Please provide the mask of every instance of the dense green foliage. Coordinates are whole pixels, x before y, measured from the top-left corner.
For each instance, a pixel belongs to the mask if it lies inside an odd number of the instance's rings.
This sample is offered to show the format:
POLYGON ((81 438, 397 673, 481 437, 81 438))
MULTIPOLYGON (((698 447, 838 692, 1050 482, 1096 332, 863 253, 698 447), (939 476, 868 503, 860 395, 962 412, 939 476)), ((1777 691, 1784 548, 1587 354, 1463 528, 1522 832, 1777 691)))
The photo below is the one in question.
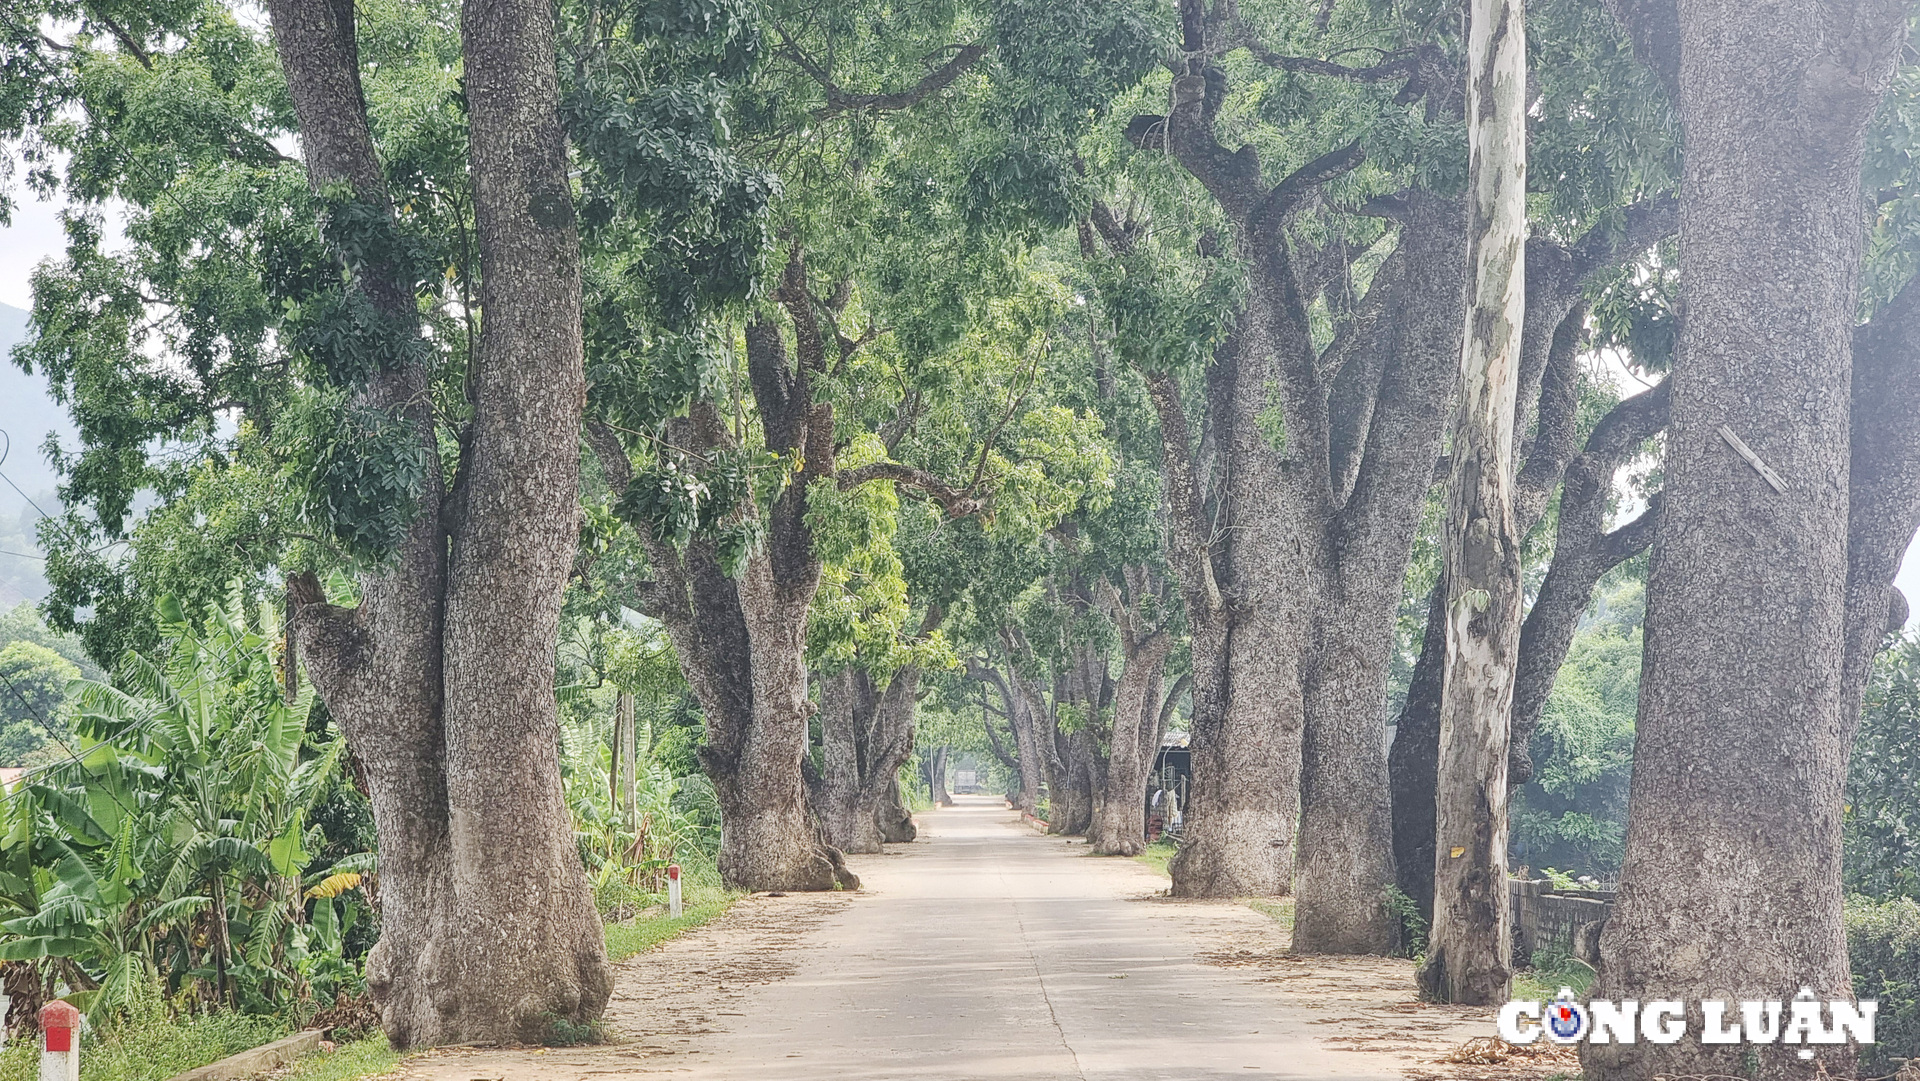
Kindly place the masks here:
POLYGON ((1636 573, 1600 595, 1573 644, 1530 745, 1536 775, 1514 801, 1511 822, 1511 847, 1515 864, 1611 878, 1619 869, 1623 853, 1641 658, 1644 589, 1636 573))
POLYGON ((1868 691, 1850 765, 1845 816, 1844 876, 1848 890, 1882 900, 1920 897, 1920 642, 1908 636, 1880 659, 1868 691))
POLYGON ((1874 1073, 1892 1070, 1897 1059, 1920 1057, 1920 905, 1912 896, 1900 896, 1877 902, 1858 896, 1849 902, 1845 916, 1854 994, 1862 1000, 1876 1000, 1879 1004, 1875 1024, 1876 1044, 1865 1053, 1874 1073))

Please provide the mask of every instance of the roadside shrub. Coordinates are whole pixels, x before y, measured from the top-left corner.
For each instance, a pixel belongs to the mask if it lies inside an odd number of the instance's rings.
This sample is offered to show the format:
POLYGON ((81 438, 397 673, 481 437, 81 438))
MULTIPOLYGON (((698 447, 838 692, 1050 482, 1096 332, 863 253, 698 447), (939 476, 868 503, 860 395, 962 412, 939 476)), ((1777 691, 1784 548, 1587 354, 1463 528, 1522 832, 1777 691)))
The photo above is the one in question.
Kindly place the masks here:
POLYGON ((1920 903, 1907 896, 1880 902, 1857 896, 1848 901, 1845 917, 1854 994, 1861 999, 1877 1000, 1876 1045, 1865 1050, 1873 1073, 1890 1072, 1893 1059, 1920 1057, 1920 903))

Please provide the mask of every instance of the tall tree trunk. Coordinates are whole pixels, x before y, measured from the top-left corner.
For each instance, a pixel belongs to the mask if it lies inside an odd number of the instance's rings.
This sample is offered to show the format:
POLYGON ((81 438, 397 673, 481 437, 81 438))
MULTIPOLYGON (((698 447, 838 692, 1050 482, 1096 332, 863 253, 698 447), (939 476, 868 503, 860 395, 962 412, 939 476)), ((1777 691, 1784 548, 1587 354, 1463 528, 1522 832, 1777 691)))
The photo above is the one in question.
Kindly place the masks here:
POLYGON ((554 10, 540 0, 467 0, 462 22, 476 227, 481 257, 483 328, 469 383, 473 407, 448 558, 444 674, 451 881, 458 920, 450 934, 458 991, 439 1004, 469 1039, 512 1033, 524 1041, 542 1039, 556 1020, 598 1017, 612 989, 603 935, 575 844, 556 754, 555 652, 562 596, 578 542, 580 429, 585 390, 581 339, 580 254, 558 104, 554 10), (517 779, 507 790, 497 783, 502 774, 517 779))
MULTIPOLYGON (((584 1021, 598 1015, 611 988, 603 944, 559 792, 552 676, 560 593, 574 547, 578 424, 583 390, 579 344, 578 256, 558 115, 550 9, 475 2, 463 14, 486 325, 473 378, 475 414, 457 513, 445 514, 427 370, 418 364, 380 370, 355 391, 355 401, 408 423, 430 463, 413 521, 398 549, 381 567, 363 575, 361 604, 352 610, 329 605, 312 574, 288 582, 295 637, 313 680, 363 763, 380 842, 383 935, 368 960, 367 977, 394 1045, 536 1038, 556 1019, 584 1021), (523 781, 507 799, 493 782, 502 767, 523 781), (514 686, 501 692, 500 672, 515 672, 514 686)), ((392 214, 361 95, 351 5, 324 0, 276 0, 269 13, 298 118, 310 181, 317 189, 347 182, 360 202, 392 214)), ((353 266, 353 282, 387 321, 377 335, 417 335, 419 321, 410 282, 396 268, 376 262, 353 266)))
POLYGON ((952 807, 954 802, 949 792, 947 782, 949 755, 949 749, 945 744, 933 749, 927 760, 927 767, 930 798, 935 807, 952 807))
MULTIPOLYGON (((899 783, 899 772, 913 754, 915 738, 915 720, 920 690, 921 666, 910 663, 896 670, 879 696, 867 739, 866 773, 862 792, 869 814, 876 819, 881 839, 887 843, 906 843, 918 836, 910 810, 906 807, 899 783)), ((924 638, 937 628, 945 613, 937 606, 930 608, 922 622, 918 636, 924 638)))
POLYGON ((1058 769, 1056 778, 1049 781, 1050 817, 1050 833, 1066 836, 1086 835, 1093 819, 1095 792, 1093 781, 1093 733, 1084 728, 1071 733, 1059 732, 1055 724, 1058 769))
POLYGON ((615 821, 630 830, 637 826, 637 766, 636 699, 631 692, 621 691, 616 694, 612 760, 609 772, 610 804, 615 821))
MULTIPOLYGON (((1686 310, 1673 372, 1664 500, 1650 567, 1646 640, 1629 819, 1619 901, 1602 935, 1599 996, 1615 999, 1789 999, 1802 986, 1823 998, 1850 995, 1839 864, 1842 802, 1854 705, 1847 679, 1851 349, 1863 244, 1861 175, 1865 128, 1889 82, 1904 39, 1907 5, 1887 0, 1792 6, 1692 0, 1638 6, 1636 41, 1678 36, 1677 66, 1668 65, 1686 135, 1682 209, 1686 310)), ((1688 1041, 1588 1046, 1589 1075, 1621 1079, 1703 1073, 1778 1079, 1807 1073, 1793 1046, 1721 1046, 1688 1041)), ((1847 1048, 1822 1053, 1827 1072, 1849 1073, 1847 1048)))
MULTIPOLYGON (((1597 229, 1569 250, 1535 238, 1527 246, 1527 314, 1522 336, 1522 394, 1533 384, 1527 372, 1539 366, 1542 384, 1535 413, 1539 427, 1528 447, 1513 501, 1516 533, 1525 538, 1542 516, 1556 487, 1566 482, 1549 572, 1521 633, 1509 746, 1509 791, 1532 777, 1526 744, 1537 723, 1595 583, 1611 568, 1647 548, 1654 518, 1647 514, 1608 533, 1604 529, 1614 475, 1637 446, 1666 425, 1665 384, 1622 402, 1597 425, 1577 457, 1580 356, 1586 309, 1576 301, 1590 275, 1625 254, 1637 254, 1677 227, 1677 204, 1663 197, 1629 208, 1625 232, 1597 229), (1558 319, 1551 334, 1543 328, 1558 319)), ((1435 787, 1439 742, 1440 695, 1445 665, 1446 629, 1443 586, 1431 592, 1422 643, 1395 732, 1389 758, 1398 885, 1430 921, 1433 901, 1435 787)))
POLYGON ((1391 807, 1385 783, 1387 768, 1385 739, 1386 677, 1392 645, 1393 625, 1382 613, 1397 602, 1385 599, 1397 579, 1380 579, 1373 583, 1354 582, 1320 622, 1315 654, 1320 659, 1305 676, 1304 692, 1308 735, 1301 780, 1302 802, 1298 864, 1295 874, 1296 912, 1293 946, 1298 952, 1336 954, 1385 953, 1398 942, 1399 928, 1383 902, 1386 890, 1394 881, 1391 807))
POLYGON ((858 883, 844 868, 837 849, 817 843, 800 767, 808 740, 808 722, 814 708, 807 696, 808 676, 804 660, 807 611, 818 575, 802 580, 806 588, 795 588, 793 576, 776 573, 776 556, 751 558, 737 585, 752 661, 753 710, 747 725, 722 742, 711 739, 702 757, 714 782, 722 813, 722 836, 718 863, 723 880, 738 888, 768 890, 824 890, 858 883))
POLYGON ((1389 750, 1389 768, 1397 887, 1417 906, 1423 919, 1431 921, 1434 892, 1435 832, 1440 702, 1445 665, 1445 585, 1437 584, 1429 595, 1421 651, 1417 657, 1389 750))
POLYGON ((896 770, 887 779, 874 810, 882 840, 887 843, 908 843, 918 837, 911 810, 907 807, 896 770))
MULTIPOLYGON (((659 541, 645 523, 634 531, 647 555, 653 579, 636 587, 633 605, 664 623, 684 673, 704 709, 708 733, 700 759, 714 786, 722 817, 719 869, 724 882, 737 889, 799 891, 858 887, 839 850, 819 841, 802 771, 814 705, 809 698, 804 638, 809 608, 820 579, 820 564, 806 520, 808 487, 835 472, 832 404, 812 401, 812 380, 826 364, 805 285, 805 269, 798 249, 793 249, 778 293, 794 322, 798 357, 790 359, 780 327, 769 318, 755 318, 746 328, 747 366, 768 448, 798 456, 804 465, 775 501, 767 519, 766 541, 735 578, 726 573, 712 538, 696 538, 682 551, 659 541)), ((711 402, 699 401, 672 428, 669 443, 695 451, 734 447, 737 443, 711 402)), ((614 489, 623 491, 633 479, 625 449, 610 426, 591 426, 589 439, 614 489)))
POLYGON ((912 841, 916 832, 898 787, 898 770, 911 754, 914 712, 919 684, 919 665, 907 664, 894 672, 884 687, 876 687, 872 676, 863 669, 848 668, 821 681, 821 725, 824 768, 815 803, 823 835, 829 844, 849 853, 878 854, 884 844, 912 841))
POLYGON ((1036 728, 1036 720, 1023 695, 1015 692, 1008 705, 1009 713, 1008 718, 1014 739, 1014 752, 1019 770, 1017 791, 1009 793, 1015 810, 1037 814, 1043 783, 1041 765, 1043 754, 1036 728))
POLYGON ((1520 554, 1513 513, 1514 425, 1525 300, 1526 56, 1525 11, 1518 0, 1473 0, 1470 17, 1468 82, 1471 300, 1466 313, 1460 396, 1454 432, 1445 551, 1447 650, 1441 701, 1437 787, 1434 915, 1421 980, 1426 994, 1443 1001, 1484 1006, 1507 1000, 1511 981, 1511 941, 1506 866, 1508 736, 1522 605, 1520 554))
POLYGON ((863 801, 864 731, 869 728, 877 702, 868 673, 856 668, 848 668, 820 680, 820 719, 823 767, 816 808, 825 842, 847 853, 880 853, 883 841, 872 806, 863 801))
POLYGON ((1378 391, 1360 432, 1328 436, 1332 445, 1354 444, 1362 461, 1342 511, 1310 533, 1316 569, 1304 589, 1313 600, 1301 662, 1306 718, 1293 948, 1314 953, 1387 953, 1399 944, 1399 925, 1386 908, 1386 892, 1396 882, 1385 726, 1386 690, 1399 592, 1428 488, 1460 355, 1466 254, 1463 204, 1417 191, 1412 194, 1391 273, 1379 284, 1382 313, 1396 328, 1377 378, 1378 391))
MULTIPOLYGON (((1194 787, 1185 812, 1181 847, 1169 865, 1174 897, 1216 897, 1271 895, 1286 892, 1291 870, 1301 732, 1300 703, 1286 693, 1297 686, 1274 618, 1228 601, 1219 549, 1232 542, 1216 539, 1196 463, 1196 446, 1177 384, 1166 372, 1143 372, 1161 427, 1163 514, 1169 563, 1185 597, 1191 630, 1193 712, 1189 728, 1194 787)), ((1232 340, 1220 350, 1225 357, 1238 354, 1238 344, 1232 340)))
POLYGON ((1169 634, 1156 627, 1142 640, 1133 641, 1124 653, 1122 673, 1115 696, 1112 725, 1097 806, 1086 834, 1095 854, 1135 856, 1146 849, 1145 806, 1146 785, 1161 735, 1162 689, 1165 662, 1174 642, 1169 634))
POLYGON ((1852 382, 1847 649, 1843 681, 1851 714, 1856 720, 1876 655, 1890 634, 1903 629, 1910 613, 1909 602, 1892 584, 1920 524, 1920 410, 1913 406, 1920 398, 1920 279, 1915 279, 1866 325, 1855 331, 1852 382))
MULTIPOLYGON (((969 676, 993 687, 1000 696, 1014 745, 1010 754, 994 740, 995 755, 1011 770, 1014 786, 1006 795, 1013 810, 1029 813, 1036 812, 1042 782, 1041 765, 1042 755, 1027 697, 1019 688, 1021 677, 1011 669, 1004 675, 993 667, 969 661, 969 676)), ((990 739, 995 738, 990 723, 987 727, 990 739)))

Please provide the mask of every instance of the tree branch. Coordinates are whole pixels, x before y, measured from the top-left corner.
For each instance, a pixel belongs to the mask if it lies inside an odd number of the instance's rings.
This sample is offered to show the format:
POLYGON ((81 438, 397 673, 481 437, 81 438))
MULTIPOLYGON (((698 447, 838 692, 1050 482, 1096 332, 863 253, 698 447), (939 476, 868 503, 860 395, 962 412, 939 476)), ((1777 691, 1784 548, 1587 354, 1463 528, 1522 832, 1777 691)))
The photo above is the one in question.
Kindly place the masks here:
POLYGON ((1270 191, 1255 212, 1255 222, 1271 227, 1292 214, 1306 199, 1315 194, 1327 183, 1357 169, 1366 160, 1360 142, 1356 140, 1343 147, 1323 155, 1298 168, 1270 191))
POLYGON ((989 509, 992 500, 975 496, 972 489, 956 488, 926 470, 894 462, 879 462, 840 470, 835 477, 839 490, 846 491, 872 481, 890 481, 919 492, 941 505, 950 517, 957 519, 989 509))
POLYGON ((358 608, 346 608, 330 604, 317 577, 311 570, 286 577, 285 588, 291 629, 300 646, 300 655, 316 688, 330 701, 340 701, 336 696, 348 682, 358 679, 367 667, 373 644, 362 613, 358 608))
POLYGON ((1250 34, 1244 39, 1249 53, 1260 62, 1275 69, 1295 73, 1317 74, 1359 82, 1379 82, 1412 76, 1417 70, 1420 61, 1419 50, 1399 50, 1388 54, 1388 59, 1370 67, 1356 68, 1314 58, 1282 55, 1272 51, 1252 38, 1250 34))
POLYGON ((88 18, 106 27, 119 44, 124 48, 147 70, 152 70, 154 65, 150 54, 129 32, 113 19, 103 13, 89 11, 88 18))
POLYGON ((979 43, 949 47, 957 50, 952 58, 911 87, 901 91, 886 93, 849 92, 833 82, 828 72, 809 58, 790 41, 781 52, 824 88, 828 103, 813 113, 817 119, 826 119, 851 111, 886 112, 911 108, 932 95, 950 86, 986 53, 987 46, 979 43))

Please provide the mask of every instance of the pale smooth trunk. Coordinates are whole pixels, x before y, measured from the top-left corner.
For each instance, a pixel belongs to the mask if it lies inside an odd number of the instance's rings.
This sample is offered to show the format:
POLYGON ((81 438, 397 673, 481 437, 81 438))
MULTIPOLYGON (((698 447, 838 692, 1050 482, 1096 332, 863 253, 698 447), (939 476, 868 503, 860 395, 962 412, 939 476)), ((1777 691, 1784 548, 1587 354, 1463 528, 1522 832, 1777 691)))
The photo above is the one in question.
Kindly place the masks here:
POLYGON ((1470 17, 1468 98, 1470 207, 1469 258, 1471 301, 1467 307, 1445 545, 1446 640, 1437 771, 1434 910, 1421 986, 1429 997, 1473 1006, 1505 1002, 1511 982, 1511 941, 1506 880, 1508 735, 1522 603, 1520 556, 1513 511, 1513 438, 1525 304, 1526 176, 1525 115, 1526 62, 1524 9, 1519 0, 1473 0, 1470 17))

